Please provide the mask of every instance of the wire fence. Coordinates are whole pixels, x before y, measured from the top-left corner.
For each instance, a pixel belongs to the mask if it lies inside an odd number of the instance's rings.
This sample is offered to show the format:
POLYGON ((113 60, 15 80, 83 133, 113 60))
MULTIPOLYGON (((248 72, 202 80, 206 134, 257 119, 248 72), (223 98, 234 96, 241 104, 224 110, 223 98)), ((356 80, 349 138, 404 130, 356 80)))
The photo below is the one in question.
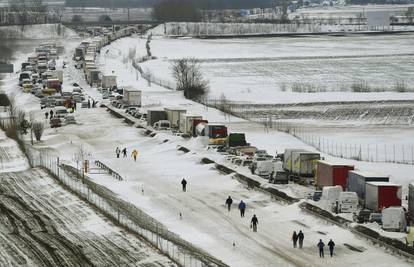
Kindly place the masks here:
POLYGON ((375 162, 384 162, 406 164, 414 165, 414 144, 371 143, 341 142, 328 137, 319 135, 312 131, 309 127, 298 125, 298 123, 285 122, 279 121, 266 113, 263 109, 263 115, 258 115, 259 111, 255 110, 253 106, 246 110, 240 107, 241 103, 233 103, 227 100, 213 99, 206 99, 200 102, 209 107, 215 108, 227 113, 247 120, 256 122, 264 125, 266 131, 276 130, 290 134, 307 144, 326 154, 337 157, 342 158, 362 161, 375 162), (251 115, 254 111, 254 116, 251 115))
POLYGON ((197 267, 211 266, 215 267, 224 266, 229 266, 186 241, 167 229, 160 223, 130 203, 118 198, 113 192, 102 186, 95 183, 74 167, 60 163, 59 158, 47 149, 34 149, 32 148, 28 150, 28 158, 32 165, 45 168, 51 172, 62 183, 76 193, 83 199, 99 208, 105 215, 111 218, 130 231, 135 233, 144 238, 149 242, 171 258, 178 264, 182 266, 197 267))
POLYGON ((308 128, 299 126, 291 123, 272 121, 271 120, 264 123, 266 127, 270 128, 293 135, 307 144, 315 148, 324 153, 337 157, 362 161, 375 162, 385 162, 406 164, 410 164, 414 165, 414 144, 400 144, 356 143, 339 142, 335 140, 326 137, 322 137, 311 132, 308 128))
POLYGON ((176 90, 176 85, 172 82, 162 79, 155 77, 155 75, 149 71, 148 70, 144 71, 140 65, 138 64, 142 59, 143 58, 140 58, 133 60, 132 65, 141 75, 142 78, 146 80, 149 84, 153 83, 170 90, 176 90))

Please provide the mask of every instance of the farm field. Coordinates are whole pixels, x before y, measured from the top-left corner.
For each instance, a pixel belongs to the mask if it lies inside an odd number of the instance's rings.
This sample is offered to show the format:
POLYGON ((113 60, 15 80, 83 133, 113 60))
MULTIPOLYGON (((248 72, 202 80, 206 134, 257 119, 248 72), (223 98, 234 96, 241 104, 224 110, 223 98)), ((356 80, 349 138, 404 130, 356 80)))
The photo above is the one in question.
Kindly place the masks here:
MULTIPOLYGON (((221 40, 175 39, 155 37, 151 43, 151 52, 158 58, 142 64, 143 69, 152 73, 155 77, 172 82, 171 64, 174 59, 185 57, 193 57, 200 60, 204 77, 211 84, 208 98, 218 99, 224 96, 230 101, 256 103, 286 103, 342 101, 362 101, 400 99, 414 99, 414 72, 412 68, 414 57, 414 41, 413 34, 400 34, 402 35, 332 37, 334 36, 262 38, 221 40)), ((145 40, 139 40, 138 53, 144 53, 145 40)))

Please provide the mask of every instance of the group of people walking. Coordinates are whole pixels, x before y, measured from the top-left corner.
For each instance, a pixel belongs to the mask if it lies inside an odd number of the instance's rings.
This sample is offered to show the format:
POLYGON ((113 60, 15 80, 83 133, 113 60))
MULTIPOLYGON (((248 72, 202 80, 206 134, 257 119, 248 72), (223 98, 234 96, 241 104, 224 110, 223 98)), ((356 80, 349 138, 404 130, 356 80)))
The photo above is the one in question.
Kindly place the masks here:
MULTIPOLYGON (((258 219, 255 214, 254 214, 250 222, 250 228, 253 229, 253 232, 257 232, 258 220, 258 219)), ((238 205, 238 210, 239 208, 241 218, 245 217, 246 203, 241 200, 238 205)), ((231 197, 229 195, 228 197, 225 202, 225 203, 227 206, 229 212, 231 211, 231 207, 233 203, 233 201, 231 197)))
MULTIPOLYGON (((296 248, 298 243, 301 250, 303 248, 304 234, 300 229, 299 233, 296 233, 296 231, 293 232, 292 237, 293 247, 296 248)), ((319 255, 322 259, 324 256, 324 251, 325 243, 320 239, 317 245, 318 249, 319 247, 319 255)), ((330 256, 333 257, 333 255, 335 244, 331 238, 330 240, 327 245, 328 245, 330 253, 330 256)))
MULTIPOLYGON (((123 148, 122 150, 122 152, 118 146, 115 151, 116 155, 117 158, 121 158, 120 157, 121 152, 123 154, 123 158, 126 158, 127 156, 127 148, 123 148)), ((134 148, 131 154, 131 157, 136 161, 138 155, 138 151, 135 149, 134 148)))
POLYGON ((293 243, 293 247, 296 248, 297 246, 298 240, 299 242, 299 248, 302 249, 303 247, 304 235, 302 231, 300 229, 299 233, 296 233, 296 231, 293 232, 292 239, 293 243))

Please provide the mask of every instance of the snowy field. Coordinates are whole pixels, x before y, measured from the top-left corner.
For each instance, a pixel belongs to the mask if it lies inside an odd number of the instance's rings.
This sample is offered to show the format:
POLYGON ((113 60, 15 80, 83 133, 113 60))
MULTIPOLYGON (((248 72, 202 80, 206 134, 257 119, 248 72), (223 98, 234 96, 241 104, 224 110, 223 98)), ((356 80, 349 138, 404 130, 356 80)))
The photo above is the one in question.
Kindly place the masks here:
MULTIPOLYGON (((142 68, 151 72, 155 77, 172 82, 171 65, 173 60, 185 57, 193 57, 200 60, 204 76, 210 83, 209 98, 218 99, 223 95, 229 100, 253 103, 292 103, 303 102, 352 101, 391 99, 414 99, 413 65, 414 55, 414 34, 403 34, 401 35, 359 36, 338 37, 322 36, 317 37, 230 39, 223 40, 178 39, 154 37, 151 43, 151 51, 157 59, 143 63, 142 68), (409 93, 396 93, 394 88, 397 83, 403 83, 409 93), (365 93, 353 92, 358 90, 358 86, 374 92, 365 93)), ((138 38, 137 53, 144 54, 145 40, 138 38)), ((131 42, 129 46, 135 46, 131 42)))

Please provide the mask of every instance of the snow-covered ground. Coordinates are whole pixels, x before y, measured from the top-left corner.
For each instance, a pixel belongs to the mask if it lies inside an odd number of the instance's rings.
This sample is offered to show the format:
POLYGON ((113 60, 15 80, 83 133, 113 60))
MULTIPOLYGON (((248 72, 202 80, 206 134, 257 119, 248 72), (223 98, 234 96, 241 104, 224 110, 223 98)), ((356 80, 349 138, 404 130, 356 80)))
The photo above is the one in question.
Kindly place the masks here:
MULTIPOLYGON (((286 103, 340 101, 358 101, 402 99, 414 99, 414 93, 401 93, 392 91, 398 82, 405 84, 408 90, 414 90, 412 63, 414 54, 414 34, 335 37, 331 36, 262 38, 205 40, 203 39, 154 37, 151 43, 151 53, 158 58, 142 63, 142 68, 151 72, 156 77, 172 82, 171 64, 173 60, 186 57, 192 57, 200 60, 204 78, 210 82, 209 98, 218 99, 223 95, 229 100, 253 103, 286 103), (372 91, 385 90, 389 92, 356 93, 350 88, 357 85, 368 86, 372 91)), ((124 47, 137 47, 137 52, 141 54, 145 53, 145 39, 136 39, 138 41, 125 43, 124 47)), ((115 43, 114 49, 119 49, 115 43)))
MULTIPOLYGON (((79 125, 70 125, 55 129, 47 128, 42 142, 36 144, 37 147, 52 147, 63 161, 74 163, 74 155, 81 146, 90 154, 90 160, 99 159, 121 174, 126 179, 122 182, 103 175, 91 175, 96 182, 106 186, 166 225, 169 229, 232 266, 273 266, 277 265, 316 266, 334 265, 339 266, 357 265, 362 266, 412 266, 405 259, 392 255, 343 229, 316 218, 301 211, 297 204, 286 206, 272 200, 268 195, 248 189, 229 175, 222 175, 209 165, 200 164, 201 158, 206 156, 220 161, 224 157, 205 149, 197 139, 186 140, 168 133, 160 133, 153 138, 144 136, 141 130, 127 125, 121 120, 111 116, 103 107, 94 109, 78 109, 75 114, 79 125), (337 243, 335 258, 318 259, 316 242, 322 238, 325 243, 331 238, 337 243), (227 211, 223 201, 230 195, 237 204, 242 198, 247 204, 246 218, 240 218, 235 204, 231 212, 227 211), (125 159, 116 159, 114 153, 116 146, 127 147, 129 154, 133 148, 139 149, 139 157, 136 163, 129 157, 125 159), (303 230, 305 234, 304 250, 293 249, 290 238, 293 230, 303 230), (259 232, 254 234, 249 228, 249 220, 254 213, 259 217, 259 232), (184 176, 188 181, 188 192, 182 192, 180 182, 184 176), (177 149, 178 144, 190 148, 191 152, 185 154, 177 149), (362 248, 363 252, 349 250, 344 244, 362 248)), ((146 81, 141 79, 128 58, 129 48, 136 46, 137 38, 125 38, 102 50, 99 60, 103 71, 115 71, 120 84, 135 86, 143 91, 143 106, 160 105, 186 107, 188 113, 201 114, 212 122, 227 122, 231 131, 242 129, 246 132, 248 141, 271 152, 289 147, 310 148, 290 135, 278 132, 270 134, 264 132, 261 126, 225 115, 215 109, 207 109, 200 105, 184 99, 181 92, 170 91, 153 84, 149 87, 146 81)), ((404 177, 404 181, 412 180, 412 166, 403 169, 395 164, 360 163, 353 161, 361 169, 377 168, 399 177, 404 177)), ((65 82, 79 82, 91 96, 99 98, 97 90, 89 87, 84 83, 82 73, 71 65, 65 71, 65 82)), ((37 119, 42 119, 44 111, 39 110, 39 101, 31 96, 21 98, 33 112, 37 119)), ((71 53, 67 51, 62 60, 70 61, 71 53)), ((15 86, 7 90, 15 90, 20 98, 22 94, 15 86)), ((18 84, 14 76, 8 81, 13 84, 18 84)))

